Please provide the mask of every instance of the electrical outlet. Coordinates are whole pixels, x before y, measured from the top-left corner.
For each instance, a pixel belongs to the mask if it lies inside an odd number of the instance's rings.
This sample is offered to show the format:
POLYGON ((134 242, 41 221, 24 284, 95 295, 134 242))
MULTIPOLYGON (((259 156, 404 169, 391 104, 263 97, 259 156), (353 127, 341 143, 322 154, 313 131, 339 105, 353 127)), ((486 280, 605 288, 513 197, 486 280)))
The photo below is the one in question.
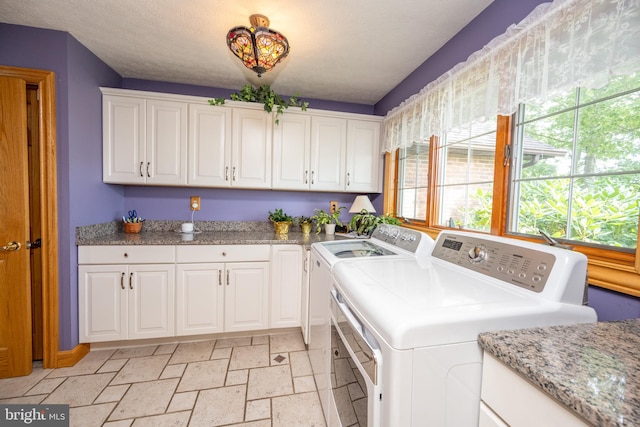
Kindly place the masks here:
POLYGON ((338 201, 330 201, 330 213, 335 213, 337 211, 338 207, 338 201))
POLYGON ((200 196, 191 196, 190 199, 190 210, 195 211, 199 211, 201 207, 200 200, 200 196))

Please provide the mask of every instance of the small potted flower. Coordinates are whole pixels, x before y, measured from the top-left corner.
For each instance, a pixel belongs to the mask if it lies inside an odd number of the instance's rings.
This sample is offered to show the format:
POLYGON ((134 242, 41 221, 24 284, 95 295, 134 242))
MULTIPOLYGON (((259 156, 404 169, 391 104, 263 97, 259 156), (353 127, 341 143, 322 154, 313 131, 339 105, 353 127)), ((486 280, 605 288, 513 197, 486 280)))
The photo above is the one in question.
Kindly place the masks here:
POLYGON ((336 225, 343 226, 343 225, 339 218, 340 212, 346 207, 338 207, 333 213, 329 213, 325 211, 320 209, 316 209, 314 214, 312 218, 316 224, 316 233, 320 233, 322 224, 324 225, 325 233, 328 234, 334 234, 336 225))
POLYGON ((273 223, 276 234, 287 234, 290 226, 293 220, 293 217, 283 212, 282 208, 276 210, 273 212, 269 211, 268 219, 273 223))
POLYGON ((310 217, 300 216, 295 218, 295 222, 301 227, 301 232, 304 234, 310 234, 312 227, 313 223, 313 219, 310 217))

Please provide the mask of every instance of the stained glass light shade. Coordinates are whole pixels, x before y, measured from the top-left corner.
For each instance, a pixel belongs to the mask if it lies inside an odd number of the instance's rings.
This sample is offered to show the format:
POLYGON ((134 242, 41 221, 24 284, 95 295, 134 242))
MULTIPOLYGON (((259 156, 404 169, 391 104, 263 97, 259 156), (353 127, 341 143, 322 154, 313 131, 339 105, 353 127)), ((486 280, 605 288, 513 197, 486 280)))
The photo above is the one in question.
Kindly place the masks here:
POLYGON ((262 15, 251 15, 250 20, 252 26, 248 28, 243 26, 234 27, 227 33, 227 44, 229 48, 243 63, 248 68, 257 73, 259 77, 264 73, 270 71, 274 66, 288 55, 289 51, 289 44, 287 39, 280 33, 268 28, 269 22, 268 18, 262 15))

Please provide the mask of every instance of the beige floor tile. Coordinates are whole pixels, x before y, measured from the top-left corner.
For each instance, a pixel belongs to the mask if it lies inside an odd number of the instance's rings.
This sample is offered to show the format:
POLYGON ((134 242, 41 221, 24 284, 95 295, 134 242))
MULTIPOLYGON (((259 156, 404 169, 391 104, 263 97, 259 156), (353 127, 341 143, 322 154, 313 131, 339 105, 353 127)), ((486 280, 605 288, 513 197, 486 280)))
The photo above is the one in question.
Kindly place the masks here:
POLYGON ((177 390, 179 392, 207 389, 217 387, 222 387, 224 384, 228 364, 227 359, 188 363, 177 390))
POLYGON ((187 364, 177 364, 175 365, 167 365, 164 369, 160 377, 160 379, 172 378, 180 378, 183 374, 187 364))
POLYGON ((228 359, 231 357, 232 347, 228 347, 226 348, 218 348, 214 349, 211 358, 212 360, 219 359, 228 359))
POLYGON ((131 427, 180 427, 189 425, 190 410, 183 412, 179 412, 148 417, 140 418, 136 419, 131 427))
POLYGON ((228 370, 225 385, 228 386, 243 384, 246 384, 248 380, 248 369, 243 369, 245 370, 229 371, 228 370))
MULTIPOLYGON (((229 427, 271 427, 271 421, 272 420, 268 419, 266 420, 262 420, 249 422, 230 425, 229 427)), ((302 426, 295 426, 298 427, 304 427, 302 426)))
POLYGON ((166 412, 175 412, 188 410, 189 411, 193 409, 198 393, 197 391, 190 391, 192 392, 178 393, 174 394, 174 395, 166 412))
POLYGON ((169 404, 178 383, 178 379, 166 379, 132 384, 126 394, 113 411, 109 418, 109 421, 140 417, 160 414, 164 413, 169 404))
POLYGON ((324 427, 325 423, 319 399, 317 393, 303 393, 293 395, 278 397, 272 399, 272 427, 279 427, 304 426, 307 427, 324 427))
POLYGON ((150 356, 154 354, 157 349, 157 346, 145 346, 125 348, 117 350, 111 357, 111 359, 125 359, 139 357, 150 356))
POLYGON ((68 376, 86 375, 96 373, 110 357, 114 352, 114 350, 97 350, 95 351, 91 351, 74 366, 65 368, 59 368, 51 371, 47 377, 49 378, 70 377, 68 376))
POLYGON ((269 366, 269 345, 258 345, 256 346, 234 347, 232 353, 229 366, 229 370, 234 370, 269 366))
POLYGON ((179 344, 173 354, 168 364, 188 363, 192 362, 208 360, 210 359, 214 346, 216 340, 209 340, 207 341, 183 343, 179 344))
POLYGON ((260 368, 250 370, 247 394, 247 400, 252 400, 284 395, 293 393, 293 388, 289 365, 285 366, 279 366, 260 368))
POLYGON ((109 360, 102 365, 102 367, 96 372, 100 373, 111 372, 116 372, 118 371, 127 363, 128 359, 117 359, 115 360, 109 360))
POLYGON ((267 335, 260 335, 256 336, 253 336, 252 339, 252 345, 256 345, 269 344, 269 336, 267 335))
POLYGON ((260 399, 246 402, 246 406, 245 421, 253 421, 263 419, 270 419, 271 415, 271 399, 260 399))
POLYGON ((69 377, 52 393, 41 403, 48 404, 68 404, 72 407, 90 405, 98 396, 114 377, 114 373, 105 373, 101 374, 87 375, 69 377))
POLYGON ((170 356, 165 355, 141 357, 129 359, 123 368, 118 373, 111 383, 111 385, 123 384, 147 381, 158 379, 165 368, 170 356))
POLYGON ((105 388, 102 392, 96 399, 93 403, 119 402, 122 398, 128 389, 130 384, 124 384, 126 385, 109 386, 105 388))
POLYGON ((295 393, 299 393, 310 392, 316 391, 315 381, 312 375, 308 376, 298 377, 293 378, 294 389, 295 393))
POLYGON ((178 344, 173 343, 175 344, 169 344, 159 345, 156 350, 154 354, 156 355, 163 354, 172 354, 175 350, 176 349, 178 344))
POLYGON ((242 385, 227 387, 200 391, 192 416, 191 421, 192 426, 217 426, 241 422, 244 420, 246 386, 242 385))
POLYGON ((107 422, 102 425, 102 427, 130 427, 132 424, 134 420, 133 419, 129 419, 127 420, 123 420, 107 422))
POLYGON ((290 333, 276 334, 270 335, 270 353, 278 353, 298 351, 302 351, 306 349, 301 333, 295 332, 297 333, 290 333))
POLYGON ((249 337, 243 337, 225 338, 217 340, 215 345, 216 349, 223 348, 235 347, 244 346, 250 346, 252 343, 252 337, 248 336, 249 337))
POLYGON ((32 395, 51 394, 65 379, 64 377, 62 378, 46 379, 46 378, 42 380, 27 392, 24 394, 25 396, 32 395))
POLYGON ((48 397, 48 395, 37 395, 20 397, 16 397, 4 399, 0 399, 0 404, 37 404, 41 403, 44 399, 48 397))
POLYGON ((34 387, 39 382, 49 375, 53 370, 47 370, 39 368, 41 369, 35 369, 28 375, 19 377, 3 379, 0 380, 0 399, 4 399, 21 396, 34 387))
POLYGON ((94 405, 70 408, 69 413, 69 427, 76 427, 101 426, 115 406, 115 403, 105 403, 107 404, 94 405))
POLYGON ((307 351, 301 351, 297 352, 290 352, 289 355, 290 363, 293 377, 305 376, 312 375, 312 370, 310 362, 307 351))

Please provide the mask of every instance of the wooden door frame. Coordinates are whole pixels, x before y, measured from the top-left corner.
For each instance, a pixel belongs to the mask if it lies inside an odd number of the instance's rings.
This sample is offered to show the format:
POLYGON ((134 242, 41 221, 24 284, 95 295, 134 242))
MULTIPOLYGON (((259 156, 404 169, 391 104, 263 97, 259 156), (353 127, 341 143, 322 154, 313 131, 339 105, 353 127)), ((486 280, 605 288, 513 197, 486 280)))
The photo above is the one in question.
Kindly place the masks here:
POLYGON ((43 321, 43 367, 48 368, 54 368, 59 366, 59 311, 58 288, 58 238, 56 146, 55 93, 55 74, 51 71, 0 66, 0 75, 25 80, 27 84, 37 85, 39 93, 39 127, 40 149, 40 179, 41 191, 40 200, 42 208, 41 218, 42 236, 42 289, 43 321))

